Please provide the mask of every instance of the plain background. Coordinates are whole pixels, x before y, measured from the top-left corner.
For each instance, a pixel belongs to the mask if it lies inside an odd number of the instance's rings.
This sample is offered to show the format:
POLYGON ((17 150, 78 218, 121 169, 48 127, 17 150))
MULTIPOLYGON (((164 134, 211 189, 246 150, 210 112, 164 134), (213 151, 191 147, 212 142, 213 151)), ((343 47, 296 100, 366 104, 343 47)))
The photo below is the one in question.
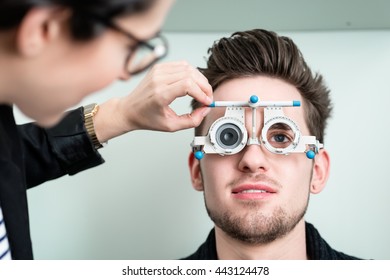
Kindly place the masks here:
MULTIPOLYGON (((146 131, 137 131, 110 141, 101 153, 106 160, 105 164, 73 176, 66 176, 28 191, 33 246, 36 259, 177 259, 193 253, 205 239, 212 225, 206 213, 203 201, 203 194, 192 189, 187 164, 187 159, 193 135, 192 129, 171 134, 146 131)), ((302 32, 278 33, 291 37, 300 48, 312 70, 321 72, 330 88, 335 109, 326 134, 325 145, 331 156, 331 173, 329 182, 323 192, 311 198, 306 220, 314 224, 328 243, 337 250, 363 258, 378 259, 390 259, 390 225, 388 221, 390 189, 388 168, 390 156, 390 125, 388 109, 390 102, 390 31, 338 31, 332 32, 302 32)), ((166 61, 185 59, 195 66, 204 66, 207 50, 214 41, 231 33, 167 33, 171 48, 166 61)), ((143 77, 137 77, 126 83, 118 82, 81 103, 102 102, 110 97, 127 95, 143 77)), ((178 113, 188 113, 190 98, 183 98, 172 105, 178 113)), ((22 123, 28 120, 16 112, 18 121, 22 123)))

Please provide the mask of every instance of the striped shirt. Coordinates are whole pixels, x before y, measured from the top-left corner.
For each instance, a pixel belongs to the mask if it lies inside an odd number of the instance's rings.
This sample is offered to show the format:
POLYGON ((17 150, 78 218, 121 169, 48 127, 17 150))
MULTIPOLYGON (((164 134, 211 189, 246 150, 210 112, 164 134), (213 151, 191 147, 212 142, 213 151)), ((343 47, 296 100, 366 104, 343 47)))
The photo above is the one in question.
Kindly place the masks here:
POLYGON ((12 259, 6 230, 2 211, 0 206, 0 260, 10 260, 12 259))

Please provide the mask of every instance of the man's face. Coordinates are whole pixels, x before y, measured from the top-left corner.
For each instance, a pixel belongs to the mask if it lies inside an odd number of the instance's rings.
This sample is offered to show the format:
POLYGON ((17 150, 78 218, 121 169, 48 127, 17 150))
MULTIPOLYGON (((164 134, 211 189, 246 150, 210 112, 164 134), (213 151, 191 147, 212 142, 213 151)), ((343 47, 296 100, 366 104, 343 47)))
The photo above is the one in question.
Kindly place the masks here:
MULTIPOLYGON (((302 219, 307 207, 312 180, 317 180, 317 172, 313 172, 313 160, 307 159, 304 153, 285 155, 279 155, 271 153, 262 146, 250 145, 237 154, 223 156, 216 154, 206 154, 202 160, 196 161, 190 154, 190 165, 192 180, 195 189, 203 191, 207 210, 216 227, 232 237, 246 242, 260 244, 269 242, 288 233, 302 219)), ((248 101, 251 95, 257 95, 261 101, 276 101, 301 100, 302 107, 288 107, 283 109, 285 115, 296 122, 301 131, 302 135, 310 135, 304 116, 305 107, 300 94, 295 87, 281 80, 267 77, 255 76, 255 77, 235 79, 224 83, 214 92, 214 101, 248 101)), ((205 135, 213 122, 224 115, 226 107, 212 109, 206 118, 203 133, 205 135)), ((263 109, 257 109, 257 137, 259 137, 263 126, 263 109)), ((246 129, 251 137, 251 109, 247 107, 245 119, 246 129)))

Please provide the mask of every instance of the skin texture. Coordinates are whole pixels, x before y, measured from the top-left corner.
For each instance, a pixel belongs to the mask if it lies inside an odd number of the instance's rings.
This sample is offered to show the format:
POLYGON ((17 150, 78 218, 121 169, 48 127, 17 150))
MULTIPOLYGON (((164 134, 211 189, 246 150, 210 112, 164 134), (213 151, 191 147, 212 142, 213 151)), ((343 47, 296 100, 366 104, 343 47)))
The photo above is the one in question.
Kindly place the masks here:
MULTIPOLYGON (((304 216, 308 203, 310 193, 318 193, 324 188, 329 172, 329 158, 327 153, 324 149, 316 156, 315 160, 308 160, 304 154, 277 155, 271 153, 262 146, 252 145, 246 147, 240 152, 234 155, 222 156, 215 154, 206 154, 202 161, 195 160, 192 153, 189 157, 189 163, 193 187, 199 191, 203 191, 206 205, 209 215, 215 224, 218 256, 222 259, 260 259, 264 258, 279 259, 306 259, 304 216), (244 193, 243 189, 265 189, 268 193, 244 193)), ((302 100, 299 92, 291 85, 275 78, 257 76, 231 80, 224 83, 214 91, 214 100, 227 100, 247 101, 251 95, 255 94, 262 100, 302 100)), ((283 108, 284 114, 297 123, 303 135, 310 135, 304 119, 305 106, 297 108, 293 107, 283 108)), ((212 110, 206 118, 205 129, 208 129, 213 122, 224 115, 225 108, 217 108, 212 110)), ((258 120, 257 134, 263 126, 263 110, 257 110, 258 120)), ((251 110, 246 109, 246 128, 251 134, 251 110)), ((202 131, 205 136, 208 131, 202 131)))
MULTIPOLYGON (((15 104, 23 113, 43 126, 53 126, 60 120, 67 109, 80 103, 84 97, 105 87, 117 80, 126 80, 131 78, 124 68, 124 62, 129 53, 129 47, 137 43, 117 31, 109 28, 98 37, 86 42, 76 42, 70 37, 68 23, 70 11, 64 8, 41 7, 31 9, 17 28, 0 33, 0 104, 15 104)), ((94 120, 96 133, 99 140, 103 142, 127 132, 138 129, 149 129, 165 131, 173 131, 196 126, 209 111, 203 108, 191 114, 179 116, 169 108, 169 104, 181 96, 188 94, 206 105, 212 101, 212 89, 203 75, 186 61, 172 63, 164 63, 151 72, 134 92, 123 98, 114 98, 100 105, 100 109, 94 120), (175 74, 168 77, 167 73, 175 74), (145 116, 144 111, 150 112, 145 116)), ((160 30, 173 1, 157 0, 150 9, 142 13, 118 18, 115 23, 141 40, 149 39, 160 30)))

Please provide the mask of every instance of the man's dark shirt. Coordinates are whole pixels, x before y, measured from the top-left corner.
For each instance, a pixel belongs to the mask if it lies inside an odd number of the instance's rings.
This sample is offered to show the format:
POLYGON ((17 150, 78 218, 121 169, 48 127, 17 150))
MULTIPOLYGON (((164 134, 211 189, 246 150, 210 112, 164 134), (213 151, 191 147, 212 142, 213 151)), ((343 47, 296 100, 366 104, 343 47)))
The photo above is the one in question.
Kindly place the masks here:
MULTIPOLYGON (((321 237, 319 233, 312 224, 306 223, 305 227, 306 229, 306 245, 308 258, 312 260, 357 260, 358 258, 344 254, 333 249, 329 246, 325 240, 321 237)), ((212 229, 208 236, 206 241, 200 246, 196 252, 189 256, 182 259, 187 260, 217 260, 218 258, 216 250, 215 229, 212 229)))

